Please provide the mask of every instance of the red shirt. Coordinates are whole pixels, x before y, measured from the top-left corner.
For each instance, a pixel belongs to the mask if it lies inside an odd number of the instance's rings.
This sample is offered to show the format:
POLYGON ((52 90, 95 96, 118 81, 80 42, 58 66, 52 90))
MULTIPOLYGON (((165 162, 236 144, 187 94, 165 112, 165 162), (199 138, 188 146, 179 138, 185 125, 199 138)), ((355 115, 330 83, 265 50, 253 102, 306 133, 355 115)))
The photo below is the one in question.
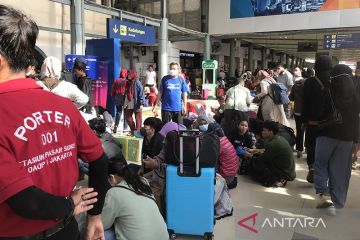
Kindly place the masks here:
MULTIPOLYGON (((41 88, 31 79, 16 79, 0 84, 0 117, 1 121, 0 136, 0 237, 11 237, 31 235, 43 231, 58 223, 54 220, 36 220, 24 219, 12 211, 5 201, 12 196, 30 186, 35 186, 56 196, 69 196, 77 182, 78 174, 78 157, 87 162, 94 161, 102 155, 103 151, 100 141, 93 132, 70 100, 46 91, 41 88)), ((26 204, 26 198, 23 203, 26 204)))

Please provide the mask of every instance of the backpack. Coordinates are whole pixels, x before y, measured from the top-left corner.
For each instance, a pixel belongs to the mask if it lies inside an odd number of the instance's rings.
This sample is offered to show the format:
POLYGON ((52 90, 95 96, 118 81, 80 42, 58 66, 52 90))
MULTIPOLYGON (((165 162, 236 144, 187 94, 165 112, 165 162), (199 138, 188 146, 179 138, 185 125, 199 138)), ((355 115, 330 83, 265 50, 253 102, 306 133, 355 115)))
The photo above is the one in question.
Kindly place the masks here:
POLYGON ((296 136, 294 130, 290 127, 288 127, 279 123, 278 122, 279 132, 278 131, 277 135, 284 137, 288 142, 291 147, 293 147, 296 143, 296 136))
MULTIPOLYGON (((163 99, 164 93, 166 89, 165 88, 165 83, 166 81, 164 76, 161 81, 161 86, 163 87, 162 96, 161 94, 161 99, 163 99)), ((182 83, 183 85, 184 79, 180 76, 178 76, 178 77, 180 84, 180 90, 182 87, 182 83)))
POLYGON ((270 86, 270 93, 269 95, 273 101, 276 105, 285 104, 285 105, 290 103, 290 101, 288 95, 288 90, 286 86, 282 83, 278 83, 271 83, 270 86))
MULTIPOLYGON (((216 167, 218 158, 220 151, 220 142, 219 138, 216 134, 212 133, 207 133, 200 136, 199 159, 200 167, 216 167)), ((167 142, 165 146, 165 160, 167 164, 179 166, 180 156, 180 145, 179 134, 175 131, 171 131, 166 135, 167 142)), ((184 166, 195 166, 196 158, 194 156, 196 148, 195 142, 195 138, 188 138, 183 145, 183 152, 184 166)))

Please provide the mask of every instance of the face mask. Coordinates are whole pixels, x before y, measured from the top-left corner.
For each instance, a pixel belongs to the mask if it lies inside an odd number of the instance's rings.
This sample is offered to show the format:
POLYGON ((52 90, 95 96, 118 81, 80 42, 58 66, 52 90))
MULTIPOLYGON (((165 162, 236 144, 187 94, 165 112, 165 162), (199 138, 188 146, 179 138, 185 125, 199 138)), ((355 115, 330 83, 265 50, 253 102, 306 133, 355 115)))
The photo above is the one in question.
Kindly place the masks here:
POLYGON ((176 76, 178 74, 178 70, 172 69, 170 71, 169 69, 169 74, 172 76, 176 76))
POLYGON ((201 132, 206 132, 208 129, 208 124, 203 124, 205 125, 201 125, 200 124, 199 129, 201 132))

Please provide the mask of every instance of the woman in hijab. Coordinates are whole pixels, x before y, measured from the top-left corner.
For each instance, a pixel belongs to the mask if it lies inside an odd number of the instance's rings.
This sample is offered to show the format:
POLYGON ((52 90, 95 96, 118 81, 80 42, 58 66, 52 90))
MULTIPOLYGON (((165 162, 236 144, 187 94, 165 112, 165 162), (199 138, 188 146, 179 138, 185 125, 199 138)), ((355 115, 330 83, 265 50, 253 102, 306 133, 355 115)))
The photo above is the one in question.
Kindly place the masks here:
POLYGON ((120 72, 120 77, 115 79, 113 84, 112 87, 110 94, 111 97, 114 97, 114 103, 116 107, 116 111, 115 124, 113 131, 113 133, 116 133, 118 128, 123 110, 124 103, 125 99, 125 84, 127 77, 127 69, 122 68, 120 72))
POLYGON ((89 97, 80 90, 76 85, 66 81, 60 80, 61 72, 61 63, 57 58, 53 57, 47 57, 44 61, 41 68, 40 79, 37 83, 39 85, 45 90, 52 92, 63 97, 68 98, 73 102, 78 109, 80 109, 88 103, 89 97))
POLYGON ((143 87, 137 76, 137 72, 135 69, 131 69, 128 74, 126 83, 125 92, 124 112, 126 121, 129 126, 131 131, 140 130, 142 123, 142 111, 145 99, 144 96, 143 87), (134 112, 135 114, 136 126, 133 119, 133 118, 134 112))
POLYGON ((278 105, 274 103, 271 96, 270 85, 277 82, 265 71, 264 70, 260 70, 257 75, 257 79, 261 81, 260 82, 261 92, 255 97, 259 99, 260 99, 259 110, 262 117, 264 121, 271 121, 278 122, 283 125, 287 126, 291 126, 290 125, 286 117, 284 110, 283 105, 278 105))

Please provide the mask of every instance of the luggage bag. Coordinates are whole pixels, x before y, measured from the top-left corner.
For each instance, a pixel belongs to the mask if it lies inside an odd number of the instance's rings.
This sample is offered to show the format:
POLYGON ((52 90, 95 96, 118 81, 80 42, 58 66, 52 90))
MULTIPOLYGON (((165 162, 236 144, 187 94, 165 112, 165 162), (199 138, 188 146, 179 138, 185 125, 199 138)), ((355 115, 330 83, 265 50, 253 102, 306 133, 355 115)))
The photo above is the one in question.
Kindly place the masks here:
POLYGON ((215 221, 214 214, 214 204, 215 168, 200 168, 199 159, 199 152, 200 140, 198 131, 180 131, 180 162, 179 166, 168 165, 166 171, 166 207, 167 223, 170 239, 176 239, 176 234, 182 234, 203 236, 207 239, 213 239, 213 233, 215 221), (183 142, 190 138, 195 138, 196 150, 192 161, 184 163, 183 142))

